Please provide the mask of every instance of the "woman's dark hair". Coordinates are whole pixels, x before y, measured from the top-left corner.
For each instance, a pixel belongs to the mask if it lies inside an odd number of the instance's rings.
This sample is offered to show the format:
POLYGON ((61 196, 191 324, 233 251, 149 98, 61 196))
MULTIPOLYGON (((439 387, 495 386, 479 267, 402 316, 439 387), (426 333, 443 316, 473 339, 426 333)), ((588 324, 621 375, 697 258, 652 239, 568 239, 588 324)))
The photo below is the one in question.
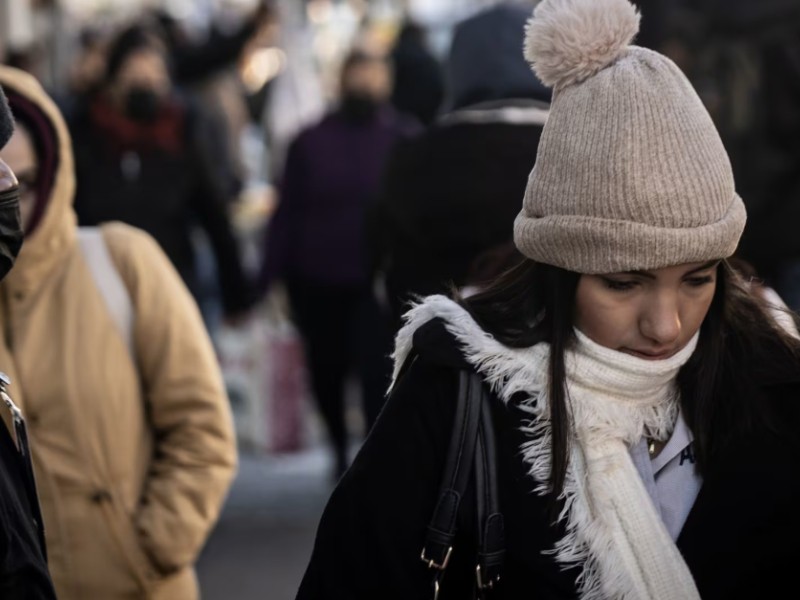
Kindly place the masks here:
POLYGON ((130 56, 138 52, 146 50, 152 50, 162 53, 169 66, 170 59, 164 39, 155 29, 142 24, 135 24, 121 31, 110 43, 106 65, 105 82, 110 83, 114 81, 120 70, 130 56))
POLYGON ((507 346, 521 349, 545 341, 551 344, 551 358, 549 366, 549 395, 552 429, 552 455, 551 484, 557 498, 563 487, 566 473, 569 441, 569 422, 567 410, 565 381, 566 373, 564 354, 573 338, 573 309, 579 274, 548 265, 536 263, 526 259, 510 269, 484 290, 461 302, 481 327, 507 346))
MULTIPOLYGON (((778 428, 763 397, 760 384, 800 381, 800 342, 779 328, 767 312, 764 304, 750 292, 747 285, 725 260, 718 267, 717 285, 709 312, 703 323, 697 349, 679 373, 677 380, 684 415, 694 435, 694 449, 701 471, 708 467, 722 451, 736 440, 762 427, 778 428)), ((555 500, 563 489, 568 461, 569 439, 569 418, 567 406, 565 351, 573 341, 573 315, 579 274, 526 259, 508 271, 481 292, 460 301, 482 328, 508 347, 521 348, 547 341, 551 346, 549 373, 549 397, 552 425, 551 484, 555 500)))

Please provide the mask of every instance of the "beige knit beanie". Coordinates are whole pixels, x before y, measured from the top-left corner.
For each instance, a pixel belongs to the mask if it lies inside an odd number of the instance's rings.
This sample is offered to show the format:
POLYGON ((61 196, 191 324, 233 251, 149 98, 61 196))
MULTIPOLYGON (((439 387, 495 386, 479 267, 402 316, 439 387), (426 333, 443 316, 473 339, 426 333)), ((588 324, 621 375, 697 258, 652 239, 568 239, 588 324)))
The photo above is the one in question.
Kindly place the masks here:
POLYGON ((542 135, 536 163, 528 182, 522 210, 515 222, 514 235, 517 248, 531 259, 581 273, 604 273, 648 269, 728 257, 734 253, 746 221, 745 205, 735 191, 731 165, 712 120, 686 77, 673 62, 661 54, 629 44, 639 29, 639 14, 627 0, 544 0, 538 4, 528 25, 525 54, 539 78, 554 89, 550 115, 542 135))

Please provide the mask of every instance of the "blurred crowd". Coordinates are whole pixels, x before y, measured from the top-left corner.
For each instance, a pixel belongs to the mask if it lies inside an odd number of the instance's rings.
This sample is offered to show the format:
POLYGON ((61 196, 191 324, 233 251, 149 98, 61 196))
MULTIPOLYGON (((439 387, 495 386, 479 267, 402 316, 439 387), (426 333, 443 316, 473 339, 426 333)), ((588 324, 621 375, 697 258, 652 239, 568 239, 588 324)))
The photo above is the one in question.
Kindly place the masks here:
MULTIPOLYGON (((199 42, 169 12, 153 10, 114 28, 86 23, 76 41, 76 55, 61 87, 40 86, 39 54, 18 49, 6 53, 0 79, 16 121, 16 132, 0 155, 19 179, 25 242, 16 267, 0 286, 1 370, 11 375, 11 391, 28 419, 54 583, 61 598, 190 598, 197 594, 192 566, 220 510, 236 467, 235 435, 216 343, 220 328, 252 328, 266 299, 284 293, 293 325, 302 340, 310 390, 332 449, 334 481, 348 468, 348 440, 363 437, 380 412, 390 375, 392 339, 413 299, 430 294, 470 293, 520 261, 511 237, 552 95, 535 77, 520 51, 531 2, 491 4, 454 25, 445 51, 436 51, 424 23, 400 19, 389 36, 377 36, 368 11, 335 66, 335 89, 311 85, 295 90, 294 108, 311 107, 282 118, 278 112, 304 66, 291 64, 291 30, 277 6, 263 1, 233 27, 214 29, 199 42), (357 379, 366 429, 353 433, 346 417, 348 381, 357 379), (277 77, 251 77, 287 59, 277 77), (297 122, 287 137, 285 123, 297 122)), ((643 28, 637 43, 669 55, 689 76, 720 130, 750 217, 737 263, 755 285, 800 310, 800 139, 800 4, 793 0, 640 0, 643 28)))

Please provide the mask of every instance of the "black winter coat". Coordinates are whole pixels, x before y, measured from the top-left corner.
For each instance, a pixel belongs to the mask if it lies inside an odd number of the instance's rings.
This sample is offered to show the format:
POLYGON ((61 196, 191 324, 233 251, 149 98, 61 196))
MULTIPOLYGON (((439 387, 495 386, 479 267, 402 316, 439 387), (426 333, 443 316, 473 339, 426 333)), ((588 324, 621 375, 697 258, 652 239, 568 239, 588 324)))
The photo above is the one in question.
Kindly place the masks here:
MULTIPOLYGON (((513 240, 513 222, 521 208, 527 181, 534 164, 543 123, 520 124, 494 119, 484 123, 460 121, 437 124, 421 136, 398 144, 388 162, 380 196, 371 222, 370 239, 377 266, 385 270, 389 295, 397 321, 405 309, 404 304, 412 294, 425 295, 448 292, 451 283, 461 286, 466 284, 476 260, 484 253, 513 240)), ((488 114, 495 109, 481 109, 488 114)))
POLYGON ((120 221, 144 230, 154 237, 170 259, 191 291, 197 295, 199 285, 192 235, 192 227, 199 226, 207 235, 216 259, 220 290, 225 311, 231 315, 245 310, 252 305, 254 297, 243 270, 240 254, 228 214, 224 183, 217 175, 219 171, 210 146, 213 136, 208 128, 208 122, 193 103, 181 100, 185 113, 181 150, 175 154, 156 147, 143 150, 120 150, 93 122, 88 103, 77 108, 69 123, 73 142, 77 182, 75 206, 80 225, 93 226, 112 221, 120 221))
MULTIPOLYGON (((40 516, 35 489, 26 483, 26 464, 4 422, 0 419, 0 597, 4 600, 55 600, 56 596, 49 574, 42 539, 40 516)), ((2 405, 0 411, 8 410, 2 405)))
MULTIPOLYGON (((323 514, 311 560, 297 596, 298 600, 432 599, 430 572, 420 559, 426 527, 434 509, 454 415, 458 369, 469 368, 455 341, 438 319, 422 326, 414 335, 414 347, 419 357, 401 379, 352 466, 337 486, 323 514)), ((800 449, 799 436, 789 441, 764 436, 741 440, 704 479, 703 486, 677 542, 704 600, 792 597, 796 585, 796 566, 800 561, 800 449)), ((528 600, 576 599, 575 580, 577 569, 563 571, 543 550, 550 548, 563 533, 550 525, 545 497, 538 496, 519 452, 526 435, 519 430, 524 416, 512 400, 507 406, 495 398, 494 417, 498 440, 499 494, 505 520, 507 552, 501 586, 494 598, 528 600)), ((474 500, 468 497, 453 555, 443 581, 440 600, 463 600, 472 598, 475 577, 474 500)), ((798 422, 798 381, 773 385, 767 394, 789 421, 798 422)))

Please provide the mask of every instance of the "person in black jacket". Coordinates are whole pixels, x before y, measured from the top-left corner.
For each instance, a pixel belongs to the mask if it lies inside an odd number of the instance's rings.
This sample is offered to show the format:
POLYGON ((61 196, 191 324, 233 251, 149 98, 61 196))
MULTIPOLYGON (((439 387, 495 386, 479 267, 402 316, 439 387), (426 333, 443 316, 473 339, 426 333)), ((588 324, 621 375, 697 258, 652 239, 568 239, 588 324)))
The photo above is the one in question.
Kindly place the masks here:
MULTIPOLYGON (((11 600, 51 600, 56 598, 47 567, 43 525, 34 480, 24 421, 5 391, 5 376, 0 374, 0 411, 3 421, 0 425, 0 598, 11 600)), ((0 280, 9 271, 21 247, 22 235, 19 210, 19 184, 14 174, 2 159, 2 150, 13 133, 13 121, 5 96, 0 87, 0 280)))
POLYGON ((529 24, 525 53, 542 81, 554 87, 553 101, 513 234, 524 261, 493 283, 466 297, 429 296, 410 309, 396 340, 394 381, 388 403, 355 461, 334 492, 321 519, 312 555, 297 600, 436 598, 705 600, 784 596, 794 585, 800 530, 800 438, 800 340, 783 329, 727 261, 737 248, 747 218, 743 202, 736 192, 729 159, 707 110, 679 68, 664 55, 632 45, 640 17, 628 0, 542 0, 529 24), (470 415, 458 407, 463 373, 477 375, 488 399, 496 451, 468 453, 469 439, 450 437, 470 415), (443 474, 451 456, 467 466, 471 481, 458 495, 443 474), (496 474, 498 506, 488 515, 491 495, 474 489, 486 471, 496 474), (447 518, 429 526, 439 507, 447 518))
POLYGON ((226 317, 239 317, 251 307, 255 298, 244 272, 238 247, 227 211, 225 184, 220 177, 205 120, 197 105, 173 87, 164 46, 160 39, 144 26, 133 26, 119 34, 110 46, 104 83, 100 91, 86 98, 81 108, 76 108, 69 123, 75 155, 77 184, 75 207, 80 225, 91 226, 116 220, 141 228, 157 240, 196 297, 201 295, 192 230, 198 225, 207 235, 216 260, 221 299, 226 317))
POLYGON ((424 30, 421 26, 412 21, 406 21, 401 28, 390 55, 394 73, 394 84, 391 97, 391 103, 398 111, 414 117, 424 126, 429 126, 437 116, 444 97, 444 79, 441 65, 438 60, 431 52, 428 47, 424 30))
POLYGON ((473 282, 473 262, 511 242, 514 221, 546 116, 551 92, 535 78, 520 52, 528 10, 512 4, 501 4, 463 21, 456 29, 446 69, 450 96, 446 113, 422 135, 399 144, 389 160, 381 187, 382 191, 372 215, 370 233, 375 269, 385 274, 387 293, 396 328, 412 296, 444 292, 453 284, 460 287, 473 282))

